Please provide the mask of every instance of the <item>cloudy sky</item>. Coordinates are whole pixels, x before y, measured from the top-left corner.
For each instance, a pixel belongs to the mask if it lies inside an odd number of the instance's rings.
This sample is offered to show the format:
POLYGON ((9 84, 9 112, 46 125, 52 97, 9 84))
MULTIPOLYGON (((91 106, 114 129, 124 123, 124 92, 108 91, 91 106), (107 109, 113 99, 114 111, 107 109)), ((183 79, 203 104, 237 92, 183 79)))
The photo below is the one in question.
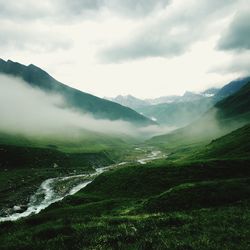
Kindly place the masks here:
POLYGON ((41 1, 27 0, 0 0, 0 57, 6 60, 10 59, 27 65, 32 63, 44 69, 61 82, 101 97, 122 94, 132 94, 140 98, 154 97, 173 94, 181 94, 186 90, 198 91, 211 86, 220 86, 235 78, 250 74, 250 0, 113 0, 45 0, 41 1))

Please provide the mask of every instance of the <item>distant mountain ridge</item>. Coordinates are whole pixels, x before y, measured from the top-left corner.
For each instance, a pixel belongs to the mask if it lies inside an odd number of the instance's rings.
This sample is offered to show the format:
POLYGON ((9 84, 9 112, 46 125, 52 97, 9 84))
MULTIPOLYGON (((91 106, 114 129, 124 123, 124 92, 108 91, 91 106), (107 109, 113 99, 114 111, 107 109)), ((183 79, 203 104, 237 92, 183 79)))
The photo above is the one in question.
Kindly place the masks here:
POLYGON ((131 95, 119 95, 115 97, 105 97, 105 99, 113 101, 125 106, 135 109, 147 106, 161 104, 165 103, 186 102, 194 101, 202 99, 205 97, 213 97, 215 102, 219 101, 233 94, 250 81, 250 76, 240 78, 236 79, 228 83, 221 88, 212 87, 198 93, 190 91, 186 91, 183 95, 168 95, 155 98, 140 99, 131 95))
POLYGON ((208 98, 204 97, 196 100, 183 102, 178 102, 164 103, 153 105, 142 107, 135 110, 139 112, 148 117, 154 117, 159 124, 163 124, 169 126, 177 127, 181 127, 187 125, 191 122, 198 118, 211 107, 213 106, 213 102, 212 98, 208 98))
POLYGON ((156 98, 148 99, 140 99, 131 95, 119 95, 115 97, 103 97, 106 99, 120 104, 131 108, 135 109, 147 106, 161 104, 169 103, 186 102, 199 100, 204 98, 205 97, 210 97, 214 95, 205 93, 207 91, 200 93, 195 93, 190 91, 186 91, 183 95, 176 95, 164 96, 156 98))
POLYGON ((64 97, 68 105, 84 113, 88 112, 92 114, 95 118, 99 119, 122 120, 130 122, 138 125, 145 126, 155 124, 154 122, 131 109, 118 104, 95 96, 70 87, 58 81, 52 77, 46 72, 38 67, 32 64, 26 66, 16 62, 10 60, 6 61, 0 59, 0 73, 6 74, 12 76, 20 77, 21 78, 32 86, 37 87, 48 92, 60 94, 64 97))
POLYGON ((216 101, 221 100, 235 93, 239 90, 250 81, 250 76, 248 76, 246 77, 240 78, 232 81, 227 84, 223 87, 216 93, 215 98, 216 101))
POLYGON ((241 116, 244 120, 249 118, 250 120, 250 80, 249 78, 249 82, 243 84, 243 86, 236 92, 232 95, 229 96, 216 104, 215 106, 219 111, 219 118, 222 119, 233 119, 238 116, 241 116))
POLYGON ((124 106, 129 107, 133 109, 137 109, 136 108, 149 105, 148 101, 142 100, 131 95, 121 96, 123 95, 118 95, 118 96, 113 98, 105 97, 105 99, 115 102, 124 106))
POLYGON ((160 143, 168 145, 176 144, 183 144, 196 143, 204 140, 216 138, 232 131, 250 122, 250 82, 248 82, 235 93, 217 103, 202 116, 197 120, 185 127, 176 130, 168 134, 153 137, 150 141, 154 143, 160 143))
POLYGON ((111 100, 134 109, 139 113, 156 121, 160 124, 169 126, 180 127, 185 126, 197 119, 216 103, 233 94, 246 84, 250 79, 250 77, 244 77, 230 82, 220 89, 214 87, 198 93, 187 91, 181 96, 174 95, 168 96, 163 96, 158 98, 152 99, 144 99, 144 100, 134 97, 130 95, 124 96, 119 95, 119 96, 109 99, 111 100))

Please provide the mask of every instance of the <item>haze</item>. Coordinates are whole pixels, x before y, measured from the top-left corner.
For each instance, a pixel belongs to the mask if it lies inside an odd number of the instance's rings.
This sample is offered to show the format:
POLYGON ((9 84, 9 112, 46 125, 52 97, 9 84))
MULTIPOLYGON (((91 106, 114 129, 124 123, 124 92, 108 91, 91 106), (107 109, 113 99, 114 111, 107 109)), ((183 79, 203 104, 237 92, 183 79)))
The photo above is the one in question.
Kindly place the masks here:
POLYGON ((0 128, 0 132, 30 136, 49 137, 51 136, 67 138, 83 138, 94 132, 116 136, 120 136, 124 135, 132 137, 143 138, 169 131, 171 128, 163 128, 156 126, 151 126, 143 128, 137 128, 128 122, 122 121, 114 121, 99 119, 95 119, 88 113, 83 114, 69 108, 62 96, 49 94, 44 92, 37 88, 33 88, 19 78, 15 78, 3 75, 0 75, 0 115, 1 119, 0 128))

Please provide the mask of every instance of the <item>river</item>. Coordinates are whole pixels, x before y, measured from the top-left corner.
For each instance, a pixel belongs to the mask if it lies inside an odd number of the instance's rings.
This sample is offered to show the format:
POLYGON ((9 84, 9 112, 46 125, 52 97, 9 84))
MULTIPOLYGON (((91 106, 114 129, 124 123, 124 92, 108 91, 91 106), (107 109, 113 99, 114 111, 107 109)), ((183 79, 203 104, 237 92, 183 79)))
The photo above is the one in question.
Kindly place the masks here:
MULTIPOLYGON (((96 168, 94 173, 88 174, 73 175, 69 176, 62 177, 50 178, 42 182, 40 186, 36 192, 30 197, 29 202, 25 211, 21 211, 21 207, 17 205, 13 207, 13 213, 7 215, 0 218, 0 222, 9 221, 14 221, 28 216, 32 214, 37 214, 41 211, 49 206, 54 203, 62 200, 67 196, 72 195, 76 193, 85 187, 95 179, 96 177, 104 172, 116 167, 124 165, 134 163, 132 162, 119 162, 121 163, 111 165, 106 167, 96 168)), ((152 151, 146 155, 142 158, 136 160, 137 163, 141 164, 145 164, 148 162, 165 157, 165 155, 160 151, 152 151)))

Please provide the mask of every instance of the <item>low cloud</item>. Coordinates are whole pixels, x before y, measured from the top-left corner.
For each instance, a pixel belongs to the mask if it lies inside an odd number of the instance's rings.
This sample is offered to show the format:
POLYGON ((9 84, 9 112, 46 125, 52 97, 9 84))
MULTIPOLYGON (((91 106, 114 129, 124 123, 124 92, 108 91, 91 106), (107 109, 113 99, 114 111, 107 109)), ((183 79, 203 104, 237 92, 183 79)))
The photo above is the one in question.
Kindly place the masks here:
POLYGON ((250 51, 248 52, 246 52, 235 54, 232 55, 230 60, 224 63, 225 64, 214 65, 209 71, 209 73, 214 73, 227 74, 231 73, 235 74, 235 73, 240 77, 248 75, 250 75, 250 51))
POLYGON ((66 38, 61 32, 55 31, 53 33, 49 30, 35 23, 34 26, 29 26, 24 28, 22 23, 19 24, 6 21, 2 21, 2 25, 0 27, 1 36, 0 39, 0 45, 3 49, 6 47, 10 49, 27 49, 31 51, 45 52, 49 52, 58 50, 63 49, 61 50, 66 50, 72 48, 73 42, 70 38, 66 38))
POLYGON ((1 20, 5 19, 6 20, 35 20, 46 17, 53 14, 53 9, 52 2, 48 0, 39 1, 27 0, 21 0, 17 1, 13 0, 5 1, 7 0, 0 0, 0 16, 1 20))
POLYGON ((81 114, 74 110, 68 108, 62 96, 58 95, 52 95, 44 92, 36 88, 33 88, 19 78, 14 78, 0 74, 0 115, 1 119, 0 126, 0 131, 5 133, 16 134, 20 134, 26 136, 50 137, 51 136, 67 138, 74 138, 88 136, 88 134, 99 133, 115 136, 128 135, 126 136, 138 137, 151 136, 151 135, 163 132, 163 129, 156 126, 149 127, 140 129, 125 121, 119 121, 101 120, 93 118, 90 114, 81 114))
POLYGON ((239 51, 250 50, 250 24, 249 26, 250 20, 250 9, 247 10, 239 11, 235 16, 232 22, 229 27, 226 31, 221 37, 218 43, 218 49, 223 50, 230 50, 238 52, 239 51))
POLYGON ((100 60, 104 62, 120 62, 151 57, 170 57, 182 55, 189 50, 194 43, 205 38, 214 33, 214 30, 219 20, 231 13, 235 5, 239 1, 217 1, 214 0, 210 1, 191 1, 184 4, 178 8, 168 9, 160 18, 151 20, 133 34, 125 41, 124 40, 101 50, 99 54, 100 60))
POLYGON ((7 19, 12 18, 22 20, 36 20, 41 18, 46 19, 68 20, 73 18, 80 17, 84 19, 96 17, 101 11, 106 10, 117 15, 120 15, 132 18, 143 17, 163 8, 168 5, 172 1, 168 0, 136 0, 138 1, 130 0, 70 0, 72 1, 64 0, 46 0, 39 2, 31 0, 19 0, 21 1, 10 0, 7 2, 4 0, 0 0, 0 17, 7 19))

